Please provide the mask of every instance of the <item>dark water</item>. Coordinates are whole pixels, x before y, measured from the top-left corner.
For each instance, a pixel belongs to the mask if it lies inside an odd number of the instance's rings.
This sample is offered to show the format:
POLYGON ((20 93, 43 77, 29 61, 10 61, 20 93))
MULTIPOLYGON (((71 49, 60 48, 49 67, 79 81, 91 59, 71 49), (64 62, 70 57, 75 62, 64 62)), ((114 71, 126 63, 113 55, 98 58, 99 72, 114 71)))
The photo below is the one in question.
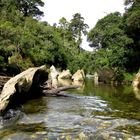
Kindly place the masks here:
POLYGON ((132 91, 131 87, 114 87, 106 85, 95 86, 92 80, 87 80, 85 84, 81 89, 68 91, 71 97, 43 97, 39 99, 35 99, 27 102, 19 108, 14 110, 9 110, 8 115, 4 119, 0 118, 0 140, 140 140, 140 101, 137 97, 132 91), (11 117, 8 117, 10 113, 11 117))

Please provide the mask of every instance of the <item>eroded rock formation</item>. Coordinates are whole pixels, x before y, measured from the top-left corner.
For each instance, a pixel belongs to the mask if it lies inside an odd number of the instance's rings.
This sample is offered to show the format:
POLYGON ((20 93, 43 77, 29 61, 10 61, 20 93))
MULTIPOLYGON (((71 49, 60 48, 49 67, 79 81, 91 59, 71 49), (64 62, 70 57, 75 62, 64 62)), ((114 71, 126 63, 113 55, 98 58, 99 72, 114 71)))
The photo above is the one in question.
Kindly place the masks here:
POLYGON ((7 108, 10 103, 15 102, 19 102, 27 98, 30 98, 34 96, 39 96, 37 95, 38 93, 40 84, 43 84, 48 78, 48 74, 45 66, 41 66, 41 67, 30 68, 23 72, 10 79, 4 86, 2 91, 0 95, 0 112, 3 113, 3 111, 7 108))

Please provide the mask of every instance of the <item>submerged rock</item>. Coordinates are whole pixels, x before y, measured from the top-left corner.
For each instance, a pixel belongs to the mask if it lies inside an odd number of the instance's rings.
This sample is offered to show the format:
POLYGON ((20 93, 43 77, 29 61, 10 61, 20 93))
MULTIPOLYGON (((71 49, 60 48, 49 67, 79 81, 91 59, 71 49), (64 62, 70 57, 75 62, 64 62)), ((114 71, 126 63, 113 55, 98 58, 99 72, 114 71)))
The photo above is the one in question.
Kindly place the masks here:
POLYGON ((48 79, 48 73, 46 72, 46 68, 45 66, 41 66, 41 67, 30 68, 17 75, 9 80, 4 86, 2 91, 0 95, 0 113, 3 113, 8 106, 11 102, 17 104, 15 103, 20 103, 20 99, 22 102, 22 100, 27 99, 34 96, 37 96, 40 84, 41 84, 48 79), (31 94, 32 93, 34 94, 31 94))

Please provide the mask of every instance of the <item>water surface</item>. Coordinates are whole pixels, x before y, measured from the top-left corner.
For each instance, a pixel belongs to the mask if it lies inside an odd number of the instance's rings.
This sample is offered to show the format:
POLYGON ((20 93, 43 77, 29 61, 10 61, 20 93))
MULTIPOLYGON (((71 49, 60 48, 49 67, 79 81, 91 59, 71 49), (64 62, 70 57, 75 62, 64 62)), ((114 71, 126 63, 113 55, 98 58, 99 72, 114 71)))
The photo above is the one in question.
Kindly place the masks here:
POLYGON ((19 108, 9 110, 10 118, 8 114, 8 117, 0 118, 0 139, 3 140, 48 140, 46 139, 53 140, 79 140, 114 140, 112 139, 121 140, 125 140, 129 139, 134 140, 140 140, 140 102, 132 91, 131 87, 115 87, 108 85, 103 85, 95 86, 92 80, 87 80, 84 86, 80 89, 68 91, 70 95, 69 97, 43 97, 39 99, 35 99, 27 102, 19 108))

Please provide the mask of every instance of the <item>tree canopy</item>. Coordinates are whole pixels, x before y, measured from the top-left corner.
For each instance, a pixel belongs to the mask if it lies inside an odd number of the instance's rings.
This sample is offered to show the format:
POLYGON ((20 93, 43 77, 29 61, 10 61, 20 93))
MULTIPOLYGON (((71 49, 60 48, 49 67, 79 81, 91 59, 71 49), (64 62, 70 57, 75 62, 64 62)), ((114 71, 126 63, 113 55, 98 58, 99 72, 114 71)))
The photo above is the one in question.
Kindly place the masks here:
POLYGON ((18 67, 21 71, 31 66, 38 66, 44 64, 49 65, 47 66, 54 65, 61 69, 65 69, 69 68, 73 72, 79 69, 84 69, 88 73, 94 73, 94 71, 105 68, 113 69, 118 72, 135 72, 139 69, 140 65, 139 63, 140 59, 140 0, 125 0, 126 9, 123 15, 118 12, 111 13, 107 15, 98 21, 96 25, 88 31, 88 26, 85 22, 84 17, 79 13, 75 13, 69 22, 64 16, 59 21, 59 23, 52 26, 48 24, 50 23, 40 21, 39 18, 43 16, 43 12, 38 8, 44 6, 44 2, 40 0, 1 0, 0 5, 0 64, 1 72, 7 73, 10 66, 18 67), (93 52, 87 52, 80 48, 82 41, 82 35, 87 35, 91 47, 95 47, 93 52))

